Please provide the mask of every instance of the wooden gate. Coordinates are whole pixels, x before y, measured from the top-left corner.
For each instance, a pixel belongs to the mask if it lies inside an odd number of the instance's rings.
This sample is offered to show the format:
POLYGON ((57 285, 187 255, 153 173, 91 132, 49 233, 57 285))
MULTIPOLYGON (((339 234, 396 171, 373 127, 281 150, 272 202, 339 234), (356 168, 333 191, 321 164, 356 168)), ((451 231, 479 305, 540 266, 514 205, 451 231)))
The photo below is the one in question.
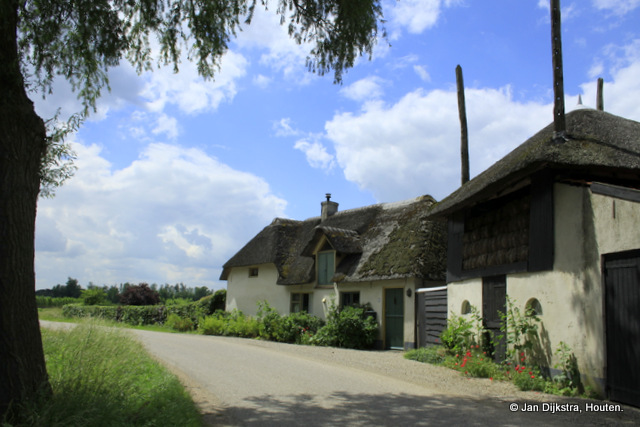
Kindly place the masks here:
POLYGON ((607 366, 606 370, 609 399, 636 406, 640 406, 640 367, 639 362, 640 348, 640 250, 604 255, 606 344, 607 366))
POLYGON ((501 313, 506 314, 506 276, 502 275, 500 276, 484 277, 482 285, 483 297, 483 320, 484 326, 487 331, 487 337, 492 344, 491 349, 495 361, 499 362, 503 361, 506 355, 506 338, 500 330, 501 324, 501 313), (501 339, 498 338, 502 335, 501 339))
POLYGON ((416 291, 416 314, 416 323, 418 343, 418 347, 423 347, 427 345, 440 344, 439 337, 441 332, 446 328, 447 322, 447 286, 430 288, 421 288, 416 291))

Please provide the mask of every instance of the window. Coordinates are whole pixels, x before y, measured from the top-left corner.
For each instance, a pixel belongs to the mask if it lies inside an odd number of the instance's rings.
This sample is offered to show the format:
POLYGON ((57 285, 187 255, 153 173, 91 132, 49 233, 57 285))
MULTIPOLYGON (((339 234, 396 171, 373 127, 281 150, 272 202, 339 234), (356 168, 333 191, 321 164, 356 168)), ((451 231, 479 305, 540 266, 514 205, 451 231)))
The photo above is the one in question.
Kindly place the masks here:
POLYGON ((341 292, 340 295, 340 307, 360 305, 360 292, 341 292))
POLYGON ((309 313, 309 309, 310 293, 291 293, 291 298, 290 313, 296 313, 304 311, 309 313))
POLYGON ((259 268, 255 267, 253 268, 249 268, 249 271, 248 276, 251 277, 258 277, 259 272, 259 268))
POLYGON ((330 251, 328 252, 320 252, 317 254, 318 276, 318 285, 330 285, 334 282, 331 280, 335 272, 335 251, 330 251))

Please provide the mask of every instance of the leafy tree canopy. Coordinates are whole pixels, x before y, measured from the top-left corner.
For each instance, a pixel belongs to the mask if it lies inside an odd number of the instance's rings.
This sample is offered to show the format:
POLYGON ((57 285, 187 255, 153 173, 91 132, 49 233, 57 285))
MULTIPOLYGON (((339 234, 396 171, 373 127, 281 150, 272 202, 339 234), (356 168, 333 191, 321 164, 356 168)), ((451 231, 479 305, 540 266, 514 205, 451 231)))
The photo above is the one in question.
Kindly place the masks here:
MULTIPOLYGON (((188 59, 197 63, 199 73, 206 78, 213 78, 223 54, 227 51, 229 42, 243 23, 250 24, 257 5, 269 9, 269 0, 36 0, 19 0, 18 21, 18 42, 23 75, 28 76, 27 85, 47 93, 51 92, 54 77, 60 75, 69 81, 83 103, 85 112, 94 107, 103 87, 108 85, 107 70, 126 58, 141 72, 152 68, 154 62, 160 65, 172 64, 177 73, 182 49, 186 49, 188 59), (151 36, 156 38, 159 48, 159 57, 153 60, 151 36)), ((344 71, 353 65, 356 58, 364 54, 371 56, 382 18, 380 0, 277 0, 276 12, 287 26, 289 35, 299 43, 310 43, 313 47, 307 60, 309 70, 323 75, 333 69, 335 82, 340 82, 344 71)))

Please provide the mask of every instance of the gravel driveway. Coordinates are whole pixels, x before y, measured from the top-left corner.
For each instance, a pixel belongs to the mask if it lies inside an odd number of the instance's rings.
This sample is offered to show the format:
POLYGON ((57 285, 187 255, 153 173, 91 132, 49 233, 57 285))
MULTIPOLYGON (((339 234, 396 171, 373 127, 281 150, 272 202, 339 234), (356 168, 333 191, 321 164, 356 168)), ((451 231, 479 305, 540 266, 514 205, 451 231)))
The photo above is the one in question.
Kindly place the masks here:
POLYGON ((573 425, 640 425, 640 409, 614 404, 613 411, 596 411, 610 402, 552 396, 539 393, 518 391, 512 384, 484 379, 468 379, 449 369, 404 359, 401 351, 372 352, 320 347, 300 346, 237 338, 165 333, 131 330, 152 354, 179 377, 205 415, 207 425, 228 426, 372 426, 482 425, 501 426, 542 425, 560 426, 573 425))

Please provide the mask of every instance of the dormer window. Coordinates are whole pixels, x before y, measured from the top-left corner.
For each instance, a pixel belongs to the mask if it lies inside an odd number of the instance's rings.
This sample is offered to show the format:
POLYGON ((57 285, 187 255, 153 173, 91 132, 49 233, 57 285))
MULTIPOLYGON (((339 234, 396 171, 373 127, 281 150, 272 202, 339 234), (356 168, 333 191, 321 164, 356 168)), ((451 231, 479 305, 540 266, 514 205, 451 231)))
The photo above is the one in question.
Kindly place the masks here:
POLYGON ((318 285, 332 285, 332 280, 331 280, 335 273, 335 251, 322 251, 317 254, 318 285))

